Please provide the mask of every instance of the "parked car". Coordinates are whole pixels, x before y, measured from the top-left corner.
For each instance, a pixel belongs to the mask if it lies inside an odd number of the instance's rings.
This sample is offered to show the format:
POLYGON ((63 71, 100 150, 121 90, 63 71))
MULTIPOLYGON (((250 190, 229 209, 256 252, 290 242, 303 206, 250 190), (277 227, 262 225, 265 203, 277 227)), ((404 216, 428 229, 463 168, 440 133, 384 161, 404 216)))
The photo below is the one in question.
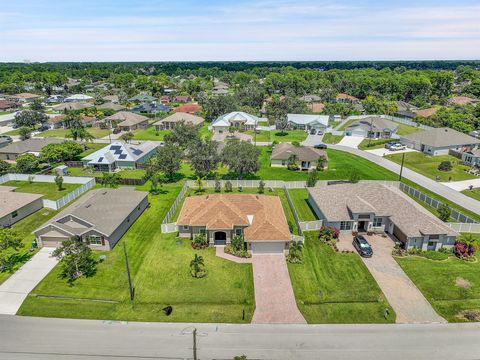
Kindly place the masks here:
POLYGON ((49 130, 50 130, 50 126, 49 126, 45 124, 43 125, 36 130, 39 132, 43 132, 49 130))
POLYGON ((317 135, 323 135, 323 133, 324 135, 323 130, 322 131, 321 129, 317 131, 317 135))
POLYGON ((391 147, 392 146, 399 143, 395 142, 392 141, 390 142, 385 143, 384 147, 387 149, 390 149, 391 147))
POLYGON ((327 145, 322 143, 320 144, 318 144, 314 146, 314 148, 319 149, 327 149, 327 145))
POLYGON ((316 134, 316 130, 315 129, 311 129, 310 132, 311 135, 315 135, 316 134))
POLYGON ((11 137, 7 135, 0 135, 0 139, 3 139, 9 142, 12 142, 13 141, 12 137, 11 137))
POLYGON ((406 146, 399 143, 392 145, 389 150, 391 151, 395 151, 404 150, 406 149, 406 146))
POLYGON ((114 128, 113 130, 113 134, 117 134, 121 132, 121 129, 117 127, 118 128, 114 128))
POLYGON ((364 236, 360 235, 356 235, 353 240, 353 244, 360 256, 365 257, 372 257, 373 253, 373 251, 370 245, 364 236))

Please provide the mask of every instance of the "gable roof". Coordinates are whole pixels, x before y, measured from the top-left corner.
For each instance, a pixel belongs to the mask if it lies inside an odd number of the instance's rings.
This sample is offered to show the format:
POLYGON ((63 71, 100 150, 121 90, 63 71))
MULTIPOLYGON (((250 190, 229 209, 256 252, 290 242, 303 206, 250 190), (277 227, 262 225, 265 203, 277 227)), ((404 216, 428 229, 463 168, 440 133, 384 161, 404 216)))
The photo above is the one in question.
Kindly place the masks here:
POLYGON ((428 117, 433 115, 438 112, 439 109, 437 108, 429 108, 425 109, 418 109, 414 111, 417 116, 426 117, 428 117))
POLYGON ((123 141, 117 141, 104 147, 82 158, 82 161, 86 161, 89 164, 111 164, 117 161, 136 161, 148 154, 159 146, 162 143, 154 141, 146 141, 135 143, 127 143, 123 141))
POLYGON ((204 226, 210 230, 230 230, 237 226, 246 227, 244 231, 245 241, 291 241, 291 236, 280 198, 276 196, 245 194, 211 194, 213 195, 192 196, 186 198, 177 221, 177 225, 200 226, 204 226))
POLYGON ((99 109, 110 109, 116 111, 120 111, 125 109, 126 107, 120 104, 111 102, 108 102, 95 106, 99 109))
POLYGON ((357 97, 349 95, 350 94, 342 93, 338 93, 336 97, 337 100, 349 100, 353 102, 359 101, 359 99, 357 97))
POLYGON ((53 106, 52 109, 56 111, 71 110, 79 110, 92 107, 95 105, 92 103, 72 102, 68 102, 70 103, 64 103, 53 106))
POLYGON ((117 189, 102 188, 91 190, 39 228, 34 231, 35 234, 45 228, 52 226, 73 235, 80 235, 88 231, 95 230, 109 237, 137 206, 148 196, 148 192, 137 191, 129 187, 121 187, 117 189))
POLYGON ((93 99, 93 97, 88 95, 82 94, 75 94, 70 96, 66 98, 65 97, 65 101, 88 101, 93 99))
POLYGON ((164 123, 165 122, 173 122, 178 123, 183 122, 195 125, 199 125, 203 123, 205 120, 201 117, 186 113, 181 112, 177 112, 169 116, 154 123, 153 125, 160 125, 164 123))
POLYGON ((29 193, 15 192, 15 187, 4 186, 0 186, 0 218, 2 218, 23 207, 43 197, 45 195, 41 194, 29 193))
POLYGON ((139 113, 137 112, 151 113, 166 112, 170 112, 171 108, 163 104, 151 103, 146 103, 135 107, 129 110, 132 112, 139 113))
POLYGON ((197 113, 201 111, 202 109, 202 107, 200 105, 196 104, 186 104, 184 105, 183 105, 173 109, 173 112, 193 113, 197 113))
POLYGON ((21 154, 29 152, 36 153, 41 152, 42 148, 48 144, 57 143, 62 143, 66 141, 65 139, 56 138, 52 137, 46 137, 44 138, 33 138, 22 141, 12 143, 4 147, 0 148, 0 153, 21 154))
POLYGON ((318 123, 323 125, 328 128, 329 119, 329 115, 321 115, 301 114, 287 114, 287 120, 290 122, 300 125, 305 125, 309 124, 318 123))
POLYGON ((356 128, 360 128, 369 131, 372 129, 372 131, 383 131, 386 129, 392 130, 397 129, 399 125, 394 122, 381 117, 371 116, 363 118, 353 121, 346 129, 356 128))
POLYGON ((223 115, 217 118, 212 124, 212 126, 230 126, 232 121, 244 121, 246 125, 255 125, 257 124, 259 120, 256 116, 244 112, 236 111, 238 112, 233 112, 226 114, 223 115))
POLYGON ((152 96, 143 94, 139 94, 139 95, 134 96, 129 99, 129 101, 147 102, 149 102, 157 100, 157 98, 152 96))
POLYGON ((288 160, 291 155, 293 154, 297 155, 299 161, 314 161, 318 160, 320 156, 327 156, 326 152, 322 150, 311 147, 303 146, 298 146, 298 147, 288 143, 280 143, 273 148, 271 156, 271 160, 288 160))
POLYGON ((119 126, 129 126, 136 125, 143 122, 148 121, 148 118, 144 116, 130 112, 126 111, 120 111, 110 116, 105 118, 104 120, 109 121, 120 121, 119 126))
POLYGON ((388 217, 393 221, 406 236, 411 237, 423 236, 425 234, 444 234, 454 236, 458 234, 397 188, 377 183, 360 183, 354 184, 348 183, 319 186, 314 188, 307 188, 309 193, 327 220, 332 222, 353 220, 352 213, 373 213, 377 216, 388 217))
POLYGON ((403 138, 408 140, 412 142, 423 144, 434 147, 452 146, 461 145, 480 144, 480 140, 473 137, 450 128, 442 127, 444 128, 434 128, 427 130, 422 131, 403 136, 403 138))

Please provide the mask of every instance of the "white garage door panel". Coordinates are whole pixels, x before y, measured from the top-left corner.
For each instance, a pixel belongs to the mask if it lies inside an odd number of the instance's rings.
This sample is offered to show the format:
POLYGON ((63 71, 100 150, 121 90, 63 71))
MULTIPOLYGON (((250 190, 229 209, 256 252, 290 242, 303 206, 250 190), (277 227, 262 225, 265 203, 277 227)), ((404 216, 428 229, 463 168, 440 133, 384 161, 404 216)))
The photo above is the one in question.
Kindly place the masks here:
POLYGON ((285 243, 283 242, 255 242, 257 243, 252 243, 252 253, 257 254, 283 253, 285 245, 285 243))
POLYGON ((67 238, 49 237, 43 237, 41 238, 43 247, 53 247, 55 248, 61 246, 62 241, 67 240, 67 238))

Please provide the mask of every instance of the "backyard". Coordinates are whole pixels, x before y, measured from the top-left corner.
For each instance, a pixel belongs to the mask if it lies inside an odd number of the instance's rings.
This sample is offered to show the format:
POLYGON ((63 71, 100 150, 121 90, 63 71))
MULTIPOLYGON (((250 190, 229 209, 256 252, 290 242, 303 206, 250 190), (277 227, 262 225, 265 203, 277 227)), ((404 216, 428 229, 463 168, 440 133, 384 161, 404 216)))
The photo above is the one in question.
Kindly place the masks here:
MULTIPOLYGON (((250 322, 254 309, 253 280, 251 264, 239 264, 216 257, 214 249, 192 250, 189 240, 176 238, 176 234, 160 234, 160 225, 162 220, 181 188, 181 183, 165 185, 160 195, 149 195, 151 205, 132 226, 112 251, 97 254, 106 254, 106 260, 98 265, 97 274, 92 277, 79 279, 71 286, 58 277, 59 270, 58 266, 39 284, 27 298, 19 311, 20 315, 140 321, 197 322, 250 322), (201 255, 204 259, 207 277, 199 279, 193 278, 189 272, 189 263, 195 254, 201 255), (125 270, 122 242, 126 242, 133 283, 136 291, 134 305, 130 304, 127 278, 125 270), (173 306, 173 312, 169 317, 161 310, 168 305, 173 306), (245 319, 241 318, 245 310, 245 319)), ((148 189, 149 185, 138 188, 142 190, 148 189)))
POLYGON ((336 253, 327 245, 321 244, 317 237, 319 232, 307 232, 304 247, 302 264, 288 264, 288 267, 297 304, 308 323, 395 323, 395 313, 388 303, 374 279, 357 254, 351 253, 336 253), (386 308, 390 311, 386 320, 384 316, 386 308))
POLYGON ((159 130, 158 132, 154 126, 150 126, 145 129, 138 129, 134 131, 134 139, 137 140, 148 140, 159 141, 163 141, 166 134, 170 133, 170 131, 168 130, 159 130))
MULTIPOLYGON (((466 172, 470 167, 465 165, 462 165, 458 159, 450 155, 444 155, 432 156, 418 152, 407 152, 405 155, 405 160, 404 165, 408 168, 432 179, 436 179, 437 175, 440 179, 440 181, 460 181, 475 178, 475 176, 466 172), (452 163, 453 167, 451 171, 439 171, 438 167, 442 161, 449 161, 452 163)), ((395 162, 401 165, 403 154, 394 154, 386 156, 386 158, 395 162)))
MULTIPOLYGON (((61 128, 57 128, 59 129, 54 129, 39 133, 35 136, 40 137, 52 137, 67 138, 70 131, 69 129, 61 128)), ((93 137, 97 139, 105 137, 110 133, 110 129, 104 129, 89 127, 91 128, 87 128, 87 130, 93 137)))
POLYGON ((80 184, 63 184, 60 192, 55 183, 39 182, 17 181, 9 181, 0 185, 4 186, 12 186, 16 187, 15 192, 21 192, 28 193, 43 194, 45 199, 52 200, 57 200, 61 198, 80 186, 80 184))
POLYGON ((296 209, 300 221, 314 221, 318 219, 316 215, 310 206, 308 202, 308 190, 304 188, 302 189, 289 189, 288 191, 291 199, 296 209))

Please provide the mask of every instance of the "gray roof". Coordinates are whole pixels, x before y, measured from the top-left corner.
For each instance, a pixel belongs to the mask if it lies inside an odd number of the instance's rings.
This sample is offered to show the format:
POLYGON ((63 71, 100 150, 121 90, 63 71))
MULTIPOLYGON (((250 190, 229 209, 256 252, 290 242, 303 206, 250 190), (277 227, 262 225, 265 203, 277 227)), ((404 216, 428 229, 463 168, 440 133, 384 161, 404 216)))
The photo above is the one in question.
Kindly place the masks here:
POLYGON ((68 102, 70 103, 64 103, 53 106, 52 109, 56 111, 72 110, 79 110, 92 107, 95 105, 92 103, 72 102, 68 102))
POLYGON ((318 160, 320 156, 327 156, 325 151, 311 147, 303 146, 298 146, 298 147, 288 143, 280 143, 273 148, 271 158, 273 160, 288 160, 291 155, 294 154, 298 156, 298 160, 303 161, 314 161, 318 160))
POLYGON ((206 121, 202 118, 198 116, 186 113, 181 112, 177 112, 169 116, 154 123, 153 125, 160 125, 164 123, 165 122, 173 122, 178 123, 183 122, 195 125, 199 125, 206 121))
POLYGON ((100 188, 90 191, 58 214, 49 221, 33 232, 36 234, 41 230, 51 225, 73 235, 80 235, 88 231, 94 230, 108 237, 109 237, 128 216, 148 195, 148 192, 137 191, 129 187, 121 187, 117 189, 100 188))
POLYGON ((15 187, 4 186, 0 186, 0 218, 2 218, 23 207, 43 197, 42 194, 29 193, 15 192, 15 187))
POLYGON ((109 102, 96 106, 98 109, 111 109, 117 111, 124 110, 126 107, 122 105, 110 102, 109 102))
POLYGON ((371 131, 369 130, 380 132, 386 129, 392 130, 398 128, 398 124, 394 122, 381 117, 369 116, 355 121, 350 124, 346 129, 359 128, 363 129, 366 131, 371 131))
POLYGON ((412 142, 423 144, 434 147, 441 147, 463 145, 480 144, 480 139, 475 138, 460 132, 453 129, 448 128, 444 127, 445 128, 435 128, 403 136, 403 138, 408 140, 412 142))
POLYGON ((0 153, 17 154, 21 154, 29 152, 33 152, 37 153, 41 152, 42 148, 48 144, 57 143, 61 143, 67 140, 58 138, 51 137, 47 137, 45 138, 33 138, 22 141, 12 143, 4 147, 0 148, 0 153))
POLYGON ((352 219, 352 213, 373 213, 377 216, 389 217, 402 232, 408 237, 417 237, 426 234, 443 234, 455 236, 457 233, 397 188, 379 183, 360 183, 354 184, 343 184, 325 185, 307 189, 309 193, 316 203, 320 210, 328 221, 347 221, 352 219))
POLYGON ((121 111, 103 119, 106 121, 122 121, 117 125, 120 126, 130 126, 139 124, 148 121, 148 117, 143 116, 141 115, 126 111, 121 111))
POLYGON ((322 124, 326 127, 328 127, 329 120, 329 116, 327 115, 322 115, 300 114, 287 114, 287 118, 288 122, 291 122, 295 124, 304 125, 311 124, 315 123, 322 124))

